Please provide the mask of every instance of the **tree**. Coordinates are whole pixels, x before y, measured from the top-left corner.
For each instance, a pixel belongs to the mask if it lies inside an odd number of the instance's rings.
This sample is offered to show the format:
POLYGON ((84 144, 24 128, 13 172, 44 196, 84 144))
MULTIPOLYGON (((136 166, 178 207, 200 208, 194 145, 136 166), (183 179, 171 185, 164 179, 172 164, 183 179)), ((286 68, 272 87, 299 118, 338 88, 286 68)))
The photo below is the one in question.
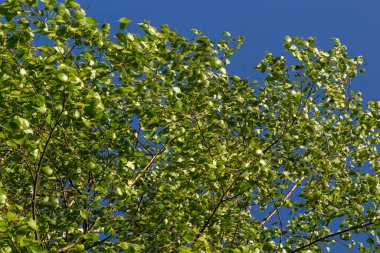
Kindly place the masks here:
POLYGON ((379 153, 380 101, 372 101, 363 106, 361 93, 350 89, 351 80, 362 71, 362 57, 350 58, 344 46, 336 38, 332 48, 326 52, 316 47, 314 38, 303 39, 286 37, 284 45, 290 60, 267 53, 265 58, 256 68, 266 76, 262 81, 250 81, 227 73, 225 68, 231 55, 242 45, 243 37, 232 37, 226 31, 222 40, 214 42, 197 30, 190 41, 164 25, 157 29, 146 22, 139 24, 144 35, 128 33, 128 18, 120 18, 120 31, 111 37, 109 24, 100 25, 73 0, 63 3, 53 0, 8 0, 1 4, 0 43, 0 252, 81 252, 85 250, 99 252, 304 252, 320 252, 338 241, 357 251, 369 252, 379 250, 380 205, 379 153))

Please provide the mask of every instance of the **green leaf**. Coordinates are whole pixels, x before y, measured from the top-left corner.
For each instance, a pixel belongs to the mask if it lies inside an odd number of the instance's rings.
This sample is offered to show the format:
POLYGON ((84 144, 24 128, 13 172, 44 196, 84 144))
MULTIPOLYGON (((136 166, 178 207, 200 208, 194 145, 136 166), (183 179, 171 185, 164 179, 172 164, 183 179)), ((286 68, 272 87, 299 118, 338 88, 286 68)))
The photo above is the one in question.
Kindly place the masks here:
POLYGON ((172 88, 174 92, 178 94, 179 93, 181 93, 181 89, 178 87, 174 87, 172 88))
POLYGON ((99 237, 99 234, 87 233, 88 234, 84 234, 82 237, 87 241, 97 241, 99 237))
POLYGON ((73 15, 75 19, 80 20, 85 18, 86 16, 86 12, 82 9, 78 9, 80 10, 76 10, 72 12, 72 16, 73 15))
POLYGON ((68 77, 65 73, 59 72, 57 75, 57 77, 60 81, 67 82, 68 81, 68 77))
POLYGON ((125 17, 122 18, 117 21, 120 23, 119 26, 120 30, 125 30, 127 26, 127 25, 132 21, 125 17))
POLYGON ((355 59, 357 63, 361 65, 362 63, 363 65, 363 57, 361 56, 357 56, 355 59))
POLYGON ((223 36, 225 36, 230 37, 231 35, 229 32, 225 31, 224 33, 223 31, 223 36))
POLYGON ((88 215, 88 210, 84 209, 81 209, 80 211, 80 215, 83 219, 87 219, 88 215))
POLYGON ((129 247, 129 243, 125 242, 121 242, 120 244, 119 242, 119 246, 123 249, 127 250, 129 247))
POLYGON ((86 126, 90 126, 91 125, 91 121, 85 118, 86 117, 81 117, 81 118, 83 122, 86 126))
POLYGON ((37 224, 35 220, 30 219, 27 223, 32 229, 37 231, 38 229, 38 228, 37 224))
POLYGON ((0 206, 2 206, 6 203, 6 199, 7 199, 6 195, 0 191, 0 206))
POLYGON ((42 168, 43 172, 47 175, 52 175, 53 174, 53 170, 50 168, 52 167, 46 166, 42 168))

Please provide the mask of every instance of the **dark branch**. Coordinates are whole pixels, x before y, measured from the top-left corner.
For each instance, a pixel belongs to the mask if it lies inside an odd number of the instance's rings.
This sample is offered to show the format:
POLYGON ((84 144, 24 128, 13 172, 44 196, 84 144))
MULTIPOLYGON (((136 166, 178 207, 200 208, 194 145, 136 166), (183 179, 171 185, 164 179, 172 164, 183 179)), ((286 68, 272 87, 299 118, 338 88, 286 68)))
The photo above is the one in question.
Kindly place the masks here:
POLYGON ((369 222, 355 226, 352 227, 345 230, 344 230, 334 233, 328 235, 315 240, 296 249, 292 251, 290 253, 299 252, 317 243, 325 240, 332 237, 349 232, 353 230, 354 230, 370 226, 374 224, 376 222, 374 221, 370 222, 369 222))
POLYGON ((103 239, 98 241, 92 245, 84 249, 86 250, 86 251, 95 247, 106 241, 112 237, 112 234, 103 239))
MULTIPOLYGON (((55 130, 59 123, 59 121, 65 110, 65 107, 67 99, 65 95, 66 94, 63 94, 62 107, 61 111, 56 121, 49 134, 48 139, 47 139, 40 157, 38 163, 34 179, 33 186, 32 207, 32 216, 34 221, 38 220, 37 219, 37 197, 39 177, 41 172, 42 164, 44 158, 47 151, 48 146, 55 130)), ((38 234, 36 230, 34 233, 35 240, 38 240, 38 234)))

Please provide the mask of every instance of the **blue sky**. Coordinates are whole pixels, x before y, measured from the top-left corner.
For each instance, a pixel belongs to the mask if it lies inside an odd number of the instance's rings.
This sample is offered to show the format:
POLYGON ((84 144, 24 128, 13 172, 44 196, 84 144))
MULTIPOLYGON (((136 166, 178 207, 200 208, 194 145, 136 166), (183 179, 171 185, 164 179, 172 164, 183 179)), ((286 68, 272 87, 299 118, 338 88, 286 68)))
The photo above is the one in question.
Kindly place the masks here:
MULTIPOLYGON (((316 37, 318 46, 323 49, 328 50, 333 44, 332 38, 339 38, 343 44, 348 45, 348 51, 352 56, 363 55, 367 72, 354 80, 353 88, 362 92, 365 102, 372 100, 380 100, 380 0, 288 0, 266 0, 258 1, 248 0, 234 1, 220 0, 216 1, 198 0, 162 0, 158 1, 118 0, 79 0, 85 10, 90 5, 87 13, 101 23, 105 22, 110 23, 115 32, 118 28, 117 20, 125 16, 133 21, 129 31, 139 34, 140 30, 136 24, 148 19, 155 26, 166 24, 187 37, 193 37, 190 29, 195 28, 202 31, 213 40, 219 40, 223 31, 228 31, 233 35, 243 35, 247 39, 241 49, 236 52, 228 69, 230 73, 253 79, 259 75, 254 68, 264 56, 264 51, 270 51, 277 55, 284 53, 282 45, 285 36, 316 37)), ((346 252, 339 245, 334 248, 335 252, 346 252)))
POLYGON ((245 43, 232 59, 232 64, 227 68, 230 72, 244 77, 255 78, 254 66, 263 58, 266 50, 278 55, 284 51, 282 46, 285 35, 305 37, 316 36, 319 47, 328 50, 333 44, 331 38, 339 38, 348 48, 349 53, 353 56, 363 55, 367 71, 364 75, 360 75, 353 83, 354 89, 362 91, 364 101, 375 100, 380 100, 380 82, 378 76, 380 72, 380 0, 322 0, 316 1, 294 0, 287 1, 279 0, 255 1, 249 0, 233 1, 221 0, 217 1, 197 0, 184 0, 180 1, 170 0, 151 1, 121 0, 79 0, 83 8, 90 6, 87 12, 101 22, 109 22, 114 29, 118 29, 117 20, 122 17, 126 17, 132 20, 130 31, 138 33, 140 31, 136 24, 146 19, 150 21, 155 27, 165 23, 187 37, 191 37, 191 28, 199 29, 212 39, 216 40, 220 38, 223 31, 229 31, 233 35, 242 35, 246 37, 245 43))

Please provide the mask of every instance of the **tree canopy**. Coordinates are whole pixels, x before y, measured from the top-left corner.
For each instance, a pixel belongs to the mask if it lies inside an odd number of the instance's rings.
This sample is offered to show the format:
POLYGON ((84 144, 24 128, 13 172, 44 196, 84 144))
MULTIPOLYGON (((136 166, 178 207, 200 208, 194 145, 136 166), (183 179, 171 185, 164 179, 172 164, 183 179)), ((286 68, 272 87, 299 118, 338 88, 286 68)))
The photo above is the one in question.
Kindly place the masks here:
POLYGON ((230 56, 243 44, 244 38, 224 32, 221 40, 213 41, 200 31, 194 29, 194 38, 188 39, 164 25, 157 28, 146 22, 140 24, 141 34, 129 33, 129 18, 119 19, 120 29, 111 34, 109 24, 98 24, 76 1, 36 0, 6 0, 0 7, 0 252, 189 252, 322 252, 338 242, 358 252, 372 252, 380 250, 380 178, 380 156, 376 148, 380 143, 380 100, 363 104, 361 93, 350 89, 352 79, 362 72, 363 57, 351 57, 337 38, 329 50, 318 49, 313 37, 305 39, 286 37, 284 41, 284 55, 276 56, 268 51, 256 68, 264 77, 256 82, 226 72, 230 56))

